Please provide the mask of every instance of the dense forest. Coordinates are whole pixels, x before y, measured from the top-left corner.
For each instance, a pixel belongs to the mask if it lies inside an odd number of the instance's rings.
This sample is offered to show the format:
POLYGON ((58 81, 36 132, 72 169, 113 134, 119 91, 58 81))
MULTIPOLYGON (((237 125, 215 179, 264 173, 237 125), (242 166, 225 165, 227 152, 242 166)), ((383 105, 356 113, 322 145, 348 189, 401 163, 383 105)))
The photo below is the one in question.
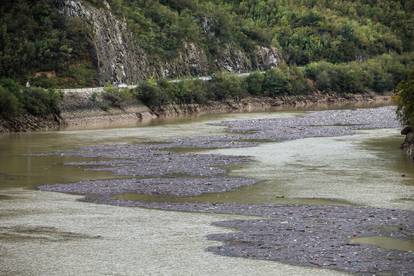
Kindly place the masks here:
MULTIPOLYGON (((264 74, 254 74, 247 80, 235 81, 244 83, 239 95, 247 94, 272 96, 304 93, 312 90, 347 93, 372 91, 379 92, 390 91, 407 76, 413 63, 414 37, 414 0, 334 0, 330 1, 300 0, 107 0, 111 11, 117 17, 126 21, 128 27, 141 47, 155 60, 162 62, 175 56, 186 42, 191 42, 203 48, 211 60, 219 57, 223 47, 229 46, 252 53, 257 46, 274 47, 281 52, 285 65, 264 74)), ((91 57, 91 30, 75 17, 66 17, 58 10, 60 0, 3 0, 0 6, 0 76, 4 83, 10 83, 11 79, 23 85, 30 79, 32 86, 53 87, 80 87, 96 84, 97 73, 96 65, 91 57), (46 77, 38 77, 38 72, 52 72, 46 77)), ((0 99, 15 97, 18 102, 21 96, 12 94, 4 85, 0 89, 0 99)), ((83 0, 89 5, 103 9, 108 8, 105 1, 83 0)), ((223 78, 222 74, 217 74, 216 80, 223 78)))
MULTIPOLYGON (((366 58, 392 51, 397 53, 414 50, 414 21, 413 17, 414 1, 394 1, 374 0, 347 1, 341 0, 327 1, 305 0, 210 0, 206 1, 190 0, 162 0, 158 1, 136 0, 111 0, 111 5, 116 12, 128 19, 128 23, 148 50, 154 53, 167 56, 172 54, 182 46, 183 41, 192 41, 201 43, 214 55, 215 51, 220 51, 220 44, 229 42, 246 49, 251 49, 258 44, 280 48, 288 64, 304 65, 313 61, 344 62, 366 58), (204 27, 208 23, 208 30, 204 27)), ((88 0, 96 4, 103 2, 88 0)))
MULTIPOLYGON (((250 52, 258 45, 273 46, 281 50, 284 58, 289 65, 305 65, 311 62, 322 61, 336 63, 367 59, 374 56, 390 52, 399 53, 412 51, 414 47, 414 1, 365 0, 353 1, 336 0, 332 1, 298 0, 239 0, 235 1, 221 0, 161 0, 157 1, 139 0, 110 0, 109 3, 114 14, 127 20, 128 26, 142 46, 148 53, 161 59, 167 59, 174 55, 188 41, 201 45, 210 56, 219 56, 222 45, 229 44, 250 52)), ((0 76, 7 77, 23 81, 40 71, 55 71, 58 75, 70 80, 76 84, 85 85, 92 82, 95 77, 93 64, 90 59, 89 30, 75 18, 62 16, 57 10, 57 0, 40 0, 36 1, 18 0, 4 0, 0 6, 0 76)), ((104 7, 103 1, 88 0, 92 5, 104 7)))

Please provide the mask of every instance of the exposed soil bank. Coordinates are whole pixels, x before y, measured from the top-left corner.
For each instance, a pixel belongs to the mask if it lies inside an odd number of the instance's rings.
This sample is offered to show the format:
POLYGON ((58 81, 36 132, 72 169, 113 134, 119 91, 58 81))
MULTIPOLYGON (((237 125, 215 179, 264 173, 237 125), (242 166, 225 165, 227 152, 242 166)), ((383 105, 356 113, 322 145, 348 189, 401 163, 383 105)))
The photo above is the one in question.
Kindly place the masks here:
POLYGON ((308 95, 292 96, 287 96, 275 98, 265 97, 256 98, 252 97, 245 98, 237 101, 213 102, 207 105, 200 105, 196 104, 192 105, 176 106, 166 106, 154 111, 154 113, 161 117, 174 117, 183 115, 225 113, 238 112, 250 112, 273 111, 288 109, 311 109, 315 108, 322 109, 328 108, 361 107, 374 107, 392 104, 391 96, 387 95, 363 94, 338 95, 334 94, 329 95, 320 93, 316 93, 308 95))
POLYGON ((86 169, 108 171, 121 177, 116 180, 87 181, 69 184, 40 185, 40 190, 83 194, 86 201, 119 206, 140 207, 169 210, 238 214, 263 217, 259 220, 243 220, 220 222, 215 225, 236 228, 238 233, 210 235, 210 239, 224 242, 223 246, 210 247, 209 250, 221 255, 270 260, 305 266, 321 267, 362 274, 391 273, 398 275, 409 275, 414 269, 414 252, 382 249, 373 246, 354 244, 351 240, 356 237, 377 236, 410 240, 414 232, 414 212, 410 211, 350 206, 295 206, 258 204, 252 205, 229 203, 217 204, 213 202, 177 203, 168 202, 132 201, 115 197, 125 193, 136 193, 150 195, 189 196, 213 192, 222 192, 257 183, 253 179, 234 177, 226 174, 229 165, 239 165, 250 161, 245 157, 211 154, 181 153, 170 149, 183 148, 224 148, 253 146, 264 140, 277 141, 300 139, 308 137, 322 137, 350 135, 361 129, 390 128, 400 127, 393 106, 373 109, 333 110, 307 113, 298 117, 230 121, 219 124, 227 127, 228 133, 220 136, 181 138, 172 139, 163 144, 123 144, 85 147, 78 150, 55 153, 61 156, 74 156, 88 158, 99 158, 103 161, 90 161, 71 163, 66 165, 85 167, 86 169))
POLYGON ((196 104, 190 105, 174 105, 164 106, 153 110, 138 101, 131 101, 120 106, 116 107, 104 105, 100 100, 100 95, 91 90, 90 92, 71 92, 65 93, 64 98, 60 106, 61 113, 59 117, 38 118, 26 116, 7 121, 0 118, 0 133, 29 131, 66 128, 73 129, 102 128, 114 126, 132 126, 146 124, 162 119, 234 112, 256 112, 287 109, 337 108, 350 107, 371 107, 387 105, 391 105, 391 96, 384 95, 362 94, 356 95, 352 94, 343 96, 336 95, 316 94, 297 96, 289 96, 277 98, 245 98, 238 101, 213 102, 203 105, 196 104))
POLYGON ((60 118, 55 116, 43 117, 37 117, 27 114, 8 120, 0 118, 0 133, 19 132, 24 132, 42 130, 50 130, 57 129, 61 126, 63 122, 60 118))

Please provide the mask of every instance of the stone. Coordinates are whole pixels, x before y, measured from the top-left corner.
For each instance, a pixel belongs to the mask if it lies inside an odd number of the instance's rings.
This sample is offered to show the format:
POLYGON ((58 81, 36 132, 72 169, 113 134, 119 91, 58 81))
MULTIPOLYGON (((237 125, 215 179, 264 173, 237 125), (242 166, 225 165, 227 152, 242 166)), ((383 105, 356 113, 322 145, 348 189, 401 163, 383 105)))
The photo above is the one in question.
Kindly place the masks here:
MULTIPOLYGON (((112 13, 107 1, 103 2, 106 8, 96 8, 85 1, 77 0, 57 0, 61 13, 69 17, 77 17, 92 30, 91 39, 93 58, 97 67, 100 86, 109 83, 125 83, 130 84, 137 83, 142 80, 154 77, 163 78, 176 78, 184 76, 208 76, 214 71, 226 70, 239 73, 270 68, 281 64, 283 60, 275 48, 258 47, 252 56, 235 45, 226 44, 222 49, 219 57, 212 61, 208 61, 208 55, 201 46, 189 41, 183 43, 176 56, 166 61, 160 61, 154 62, 150 56, 143 48, 128 28, 126 20, 117 17, 112 13)), ((208 36, 215 36, 210 30, 210 22, 205 17, 200 23, 208 36)))
POLYGON ((409 126, 405 127, 401 132, 401 135, 408 135, 406 134, 411 133, 413 132, 413 128, 409 126))

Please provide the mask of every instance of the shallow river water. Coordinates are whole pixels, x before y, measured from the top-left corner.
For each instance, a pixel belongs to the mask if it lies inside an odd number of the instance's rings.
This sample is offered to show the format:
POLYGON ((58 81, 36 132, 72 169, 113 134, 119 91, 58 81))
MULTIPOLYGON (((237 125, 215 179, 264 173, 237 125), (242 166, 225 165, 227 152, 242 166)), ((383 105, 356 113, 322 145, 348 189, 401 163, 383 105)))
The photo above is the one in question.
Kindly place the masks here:
MULTIPOLYGON (((161 142, 168 138, 207 135, 220 135, 226 128, 209 124, 225 120, 284 117, 301 115, 293 112, 227 114, 137 128, 48 132, 0 136, 0 274, 43 275, 94 275, 98 274, 141 275, 156 274, 179 275, 222 274, 224 270, 231 274, 249 275, 253 274, 292 275, 331 275, 340 273, 327 270, 299 267, 270 262, 218 256, 205 251, 207 247, 218 243, 205 239, 207 234, 222 233, 223 229, 211 225, 212 222, 238 218, 231 215, 184 213, 100 205, 76 201, 78 196, 35 191, 35 187, 42 184, 67 183, 88 179, 101 179, 113 177, 109 172, 88 171, 83 168, 64 166, 66 162, 82 160, 78 158, 54 156, 36 156, 36 154, 77 148, 81 146, 117 143, 161 142)), ((311 138, 282 142, 263 143, 256 147, 212 150, 200 152, 252 156, 255 161, 250 164, 232 169, 230 175, 251 177, 262 180, 259 184, 238 189, 230 192, 183 198, 160 197, 124 194, 118 197, 134 200, 166 201, 311 204, 348 204, 414 210, 414 164, 410 163, 398 148, 402 140, 398 129, 382 129, 378 130, 359 131, 357 135, 327 138, 311 138)))

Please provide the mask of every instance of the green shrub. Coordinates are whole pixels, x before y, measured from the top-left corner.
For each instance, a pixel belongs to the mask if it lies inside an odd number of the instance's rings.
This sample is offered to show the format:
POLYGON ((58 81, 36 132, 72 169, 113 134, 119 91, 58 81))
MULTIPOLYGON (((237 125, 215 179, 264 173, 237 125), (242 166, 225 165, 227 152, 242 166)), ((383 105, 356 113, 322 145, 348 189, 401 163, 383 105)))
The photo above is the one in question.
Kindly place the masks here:
POLYGON ((0 79, 0 106, 1 104, 0 112, 2 116, 10 119, 21 113, 28 113, 35 116, 46 116, 52 114, 59 115, 59 108, 58 106, 63 96, 61 92, 51 89, 47 90, 42 88, 34 87, 24 87, 18 84, 14 80, 8 79, 0 79))
POLYGON ((35 116, 46 116, 52 114, 59 114, 59 110, 58 105, 61 100, 63 96, 62 93, 55 90, 50 89, 46 90, 42 88, 32 87, 34 88, 24 88, 22 92, 22 97, 23 95, 22 101, 24 108, 27 112, 35 116))
POLYGON ((414 70, 412 70, 407 80, 401 82, 398 86, 396 90, 397 95, 398 99, 398 106, 397 113, 403 124, 407 125, 414 126, 414 70))
POLYGON ((382 55, 364 62, 355 62, 335 64, 324 62, 311 63, 305 67, 305 77, 315 81, 315 85, 318 90, 323 92, 346 93, 362 93, 367 91, 371 91, 381 93, 393 90, 400 81, 407 76, 409 69, 414 61, 414 57, 412 53, 408 53, 403 55, 382 55))
MULTIPOLYGON (((73 17, 66 17, 60 12, 56 1, 50 0, 27 1, 21 0, 3 0, 0 6, 0 41, 1 46, 0 63, 0 76, 6 76, 24 82, 31 78, 37 72, 54 72, 58 77, 65 76, 65 74, 73 64, 86 64, 91 67, 96 71, 91 54, 92 43, 90 39, 91 31, 79 18, 73 17)), ((32 81, 34 81, 33 86, 52 87, 56 87, 60 83, 54 83, 50 80, 40 78, 32 81)), ((93 79, 89 79, 88 84, 92 83, 93 79)))
POLYGON ((169 103, 170 103, 170 95, 168 95, 162 91, 155 81, 151 80, 143 82, 138 86, 138 92, 137 92, 139 100, 140 100, 145 104, 151 107, 160 107, 169 103))
POLYGON ((263 73, 257 72, 253 72, 255 73, 250 74, 245 80, 247 92, 252 95, 256 96, 260 96, 263 95, 263 86, 265 78, 265 76, 263 73))
POLYGON ((183 95, 182 97, 182 101, 183 103, 194 104, 192 103, 199 104, 204 104, 208 102, 209 100, 214 99, 213 91, 211 90, 206 82, 201 80, 186 80, 179 83, 178 82, 178 86, 181 92, 179 93, 183 95))
POLYGON ((273 69, 266 72, 265 74, 265 78, 263 86, 264 92, 265 90, 266 95, 274 97, 288 95, 292 92, 292 89, 291 84, 289 80, 289 73, 287 68, 276 68, 278 69, 273 69))
MULTIPOLYGON (((103 103, 98 103, 102 106, 100 107, 105 110, 109 108, 110 106, 118 108, 122 108, 122 106, 131 102, 136 96, 133 90, 126 88, 119 88, 109 85, 111 86, 106 86, 103 93, 102 94, 103 103)), ((95 97, 94 95, 95 101, 97 101, 96 95, 95 97)))
MULTIPOLYGON (((337 0, 333 1, 298 0, 245 0, 241 1, 217 0, 110 0, 106 1, 94 0, 85 0, 92 6, 106 9, 105 2, 109 3, 112 13, 127 24, 128 30, 139 48, 144 50, 145 54, 154 66, 168 62, 174 62, 173 58, 189 51, 183 47, 191 43, 206 53, 210 71, 217 71, 216 61, 222 57, 224 49, 234 49, 233 53, 241 51, 255 63, 257 46, 277 47, 288 65, 305 66, 310 63, 326 61, 334 64, 365 59, 390 52, 399 54, 414 50, 414 21, 412 17, 413 1, 368 0, 360 1, 337 0)), ((74 16, 62 16, 60 1, 50 0, 27 1, 23 0, 2 0, 0 7, 0 76, 6 76, 24 83, 38 72, 52 72, 57 75, 51 79, 37 78, 31 81, 32 85, 46 88, 91 86, 97 84, 98 63, 92 39, 94 35, 90 25, 83 22, 82 18, 74 16)), ((396 72, 402 68, 397 66, 386 72, 379 71, 371 86, 376 91, 385 91, 402 80, 396 72)), ((335 72, 325 72, 318 76, 321 88, 334 90, 339 88, 330 86, 336 82, 335 72)), ((346 74, 341 82, 351 80, 350 86, 345 82, 339 86, 342 90, 359 90, 361 86, 352 74, 346 74)), ((262 90, 251 81, 252 86, 247 88, 254 96, 262 90)), ((254 83, 260 85, 260 78, 254 83)))
POLYGON ((209 86, 212 90, 215 96, 215 99, 219 101, 232 99, 237 100, 247 96, 247 92, 243 84, 243 79, 237 76, 228 73, 219 73, 215 74, 210 82, 209 86))
POLYGON ((39 77, 35 77, 37 78, 31 78, 30 81, 31 86, 36 87, 41 87, 47 89, 51 88, 51 89, 60 87, 59 86, 59 82, 57 78, 39 77))
POLYGON ((310 93, 312 89, 309 85, 309 83, 304 74, 304 70, 301 68, 294 66, 290 68, 289 77, 289 81, 291 86, 290 89, 290 93, 296 95, 306 94, 310 93))
POLYGON ((20 113, 21 107, 20 109, 20 104, 18 100, 15 95, 11 92, 5 89, 4 87, 0 86, 0 117, 8 119, 12 118, 20 113))
POLYGON ((327 93, 364 93, 370 91, 380 93, 391 90, 396 86, 396 81, 406 76, 409 69, 414 64, 414 54, 406 54, 402 55, 382 55, 367 61, 335 64, 324 62, 312 63, 304 67, 284 66, 266 71, 265 73, 255 72, 246 77, 242 77, 228 73, 219 73, 213 76, 212 81, 190 80, 171 82, 165 80, 144 82, 138 88, 137 94, 143 102, 151 107, 159 107, 166 104, 190 104, 195 103, 204 104, 211 100, 221 101, 232 100, 239 100, 244 97, 250 96, 264 96, 277 97, 289 95, 303 95, 316 90, 327 93))

